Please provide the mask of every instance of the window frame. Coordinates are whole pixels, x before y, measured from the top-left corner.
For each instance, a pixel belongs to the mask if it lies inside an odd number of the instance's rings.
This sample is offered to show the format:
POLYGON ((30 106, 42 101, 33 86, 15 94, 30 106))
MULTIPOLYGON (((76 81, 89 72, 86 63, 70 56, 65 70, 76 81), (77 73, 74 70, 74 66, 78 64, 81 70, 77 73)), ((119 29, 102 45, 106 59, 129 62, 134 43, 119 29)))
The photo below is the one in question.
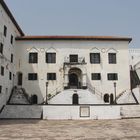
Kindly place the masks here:
POLYGON ((38 63, 38 53, 36 52, 29 52, 29 62, 30 64, 35 63, 33 64, 38 63))
POLYGON ((112 81, 118 80, 118 73, 109 73, 107 74, 107 78, 110 82, 111 81, 114 80, 112 81), (111 76, 112 76, 112 77, 111 78, 111 76))
POLYGON ((12 72, 9 71, 9 80, 12 80, 12 72))
POLYGON ((91 80, 101 80, 101 73, 91 73, 91 80))
POLYGON ((51 64, 51 63, 53 64, 56 63, 56 53, 55 52, 46 52, 46 63, 50 63, 51 64), (49 56, 50 55, 50 56, 49 56), (53 56, 54 55, 54 56, 53 56), (50 57, 50 58, 49 58, 50 57))
POLYGON ((78 63, 78 54, 70 54, 69 57, 69 62, 72 63, 78 63), (74 60, 74 61, 73 62, 73 60, 74 60))
POLYGON ((36 73, 28 73, 28 80, 30 81, 34 81, 38 80, 38 74, 36 73))
POLYGON ((11 34, 10 43, 13 44, 13 42, 14 36, 12 35, 11 34))
POLYGON ((93 64, 100 64, 101 62, 101 58, 100 53, 90 53, 90 63, 93 64))
POLYGON ((108 53, 108 63, 111 64, 117 64, 117 62, 116 53, 108 53))
POLYGON ((47 80, 56 80, 56 73, 47 73, 47 80))
POLYGON ((5 24, 4 26, 3 34, 6 38, 7 34, 7 26, 5 24))

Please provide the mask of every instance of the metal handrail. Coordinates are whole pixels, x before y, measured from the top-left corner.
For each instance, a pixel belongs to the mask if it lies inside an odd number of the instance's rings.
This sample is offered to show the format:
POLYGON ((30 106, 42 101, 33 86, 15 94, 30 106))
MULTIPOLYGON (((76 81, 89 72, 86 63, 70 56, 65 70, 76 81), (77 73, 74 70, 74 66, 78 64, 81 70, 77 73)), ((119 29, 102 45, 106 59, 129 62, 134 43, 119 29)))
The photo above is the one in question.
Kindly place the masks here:
POLYGON ((101 92, 91 85, 87 83, 87 86, 90 91, 94 94, 96 94, 100 96, 102 98, 103 97, 103 93, 101 92))

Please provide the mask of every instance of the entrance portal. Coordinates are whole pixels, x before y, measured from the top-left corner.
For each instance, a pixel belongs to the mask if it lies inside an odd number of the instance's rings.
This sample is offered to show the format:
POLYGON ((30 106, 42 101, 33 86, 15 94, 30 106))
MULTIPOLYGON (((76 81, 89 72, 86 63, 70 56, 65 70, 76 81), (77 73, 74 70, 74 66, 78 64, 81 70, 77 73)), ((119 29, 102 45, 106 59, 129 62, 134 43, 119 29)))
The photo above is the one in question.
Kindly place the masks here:
POLYGON ((77 89, 78 85, 78 76, 76 74, 72 73, 73 74, 69 74, 69 86, 72 87, 76 87, 77 89))
POLYGON ((81 85, 82 81, 81 83, 82 79, 82 73, 80 69, 76 68, 71 68, 69 71, 69 88, 81 88, 81 85))

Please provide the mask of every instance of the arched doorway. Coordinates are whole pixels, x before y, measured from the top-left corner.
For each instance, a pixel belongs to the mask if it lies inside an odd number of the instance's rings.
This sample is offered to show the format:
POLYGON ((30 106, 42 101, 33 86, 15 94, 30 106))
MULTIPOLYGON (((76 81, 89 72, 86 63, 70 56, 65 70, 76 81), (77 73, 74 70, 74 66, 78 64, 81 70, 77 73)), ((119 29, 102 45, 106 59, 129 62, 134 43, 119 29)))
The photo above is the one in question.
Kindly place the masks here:
POLYGON ((38 100, 37 95, 32 95, 31 98, 31 103, 33 104, 37 104, 38 100))
POLYGON ((81 88, 81 85, 82 81, 81 83, 82 79, 82 73, 80 69, 76 68, 71 68, 69 71, 69 88, 81 88))
POLYGON ((18 79, 17 84, 20 86, 22 86, 22 80, 23 74, 20 72, 18 72, 17 75, 18 79))
POLYGON ((114 104, 114 98, 112 93, 110 96, 110 104, 114 104))
POLYGON ((69 86, 72 87, 78 87, 78 78, 77 74, 73 73, 69 74, 69 86))
POLYGON ((105 103, 109 103, 109 94, 105 94, 104 97, 104 101, 105 103))
POLYGON ((74 93, 76 94, 73 94, 72 101, 73 106, 74 105, 78 105, 79 103, 79 99, 78 94, 74 93))

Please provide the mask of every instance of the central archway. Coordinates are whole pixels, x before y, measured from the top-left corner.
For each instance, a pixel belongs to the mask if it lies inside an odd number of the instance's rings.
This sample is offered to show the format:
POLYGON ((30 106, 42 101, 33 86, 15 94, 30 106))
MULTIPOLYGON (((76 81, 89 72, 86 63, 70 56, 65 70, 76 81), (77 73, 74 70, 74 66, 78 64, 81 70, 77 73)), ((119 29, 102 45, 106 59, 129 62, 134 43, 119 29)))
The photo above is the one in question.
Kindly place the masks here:
POLYGON ((82 76, 82 71, 78 68, 71 68, 69 71, 69 87, 72 88, 81 88, 82 76))

